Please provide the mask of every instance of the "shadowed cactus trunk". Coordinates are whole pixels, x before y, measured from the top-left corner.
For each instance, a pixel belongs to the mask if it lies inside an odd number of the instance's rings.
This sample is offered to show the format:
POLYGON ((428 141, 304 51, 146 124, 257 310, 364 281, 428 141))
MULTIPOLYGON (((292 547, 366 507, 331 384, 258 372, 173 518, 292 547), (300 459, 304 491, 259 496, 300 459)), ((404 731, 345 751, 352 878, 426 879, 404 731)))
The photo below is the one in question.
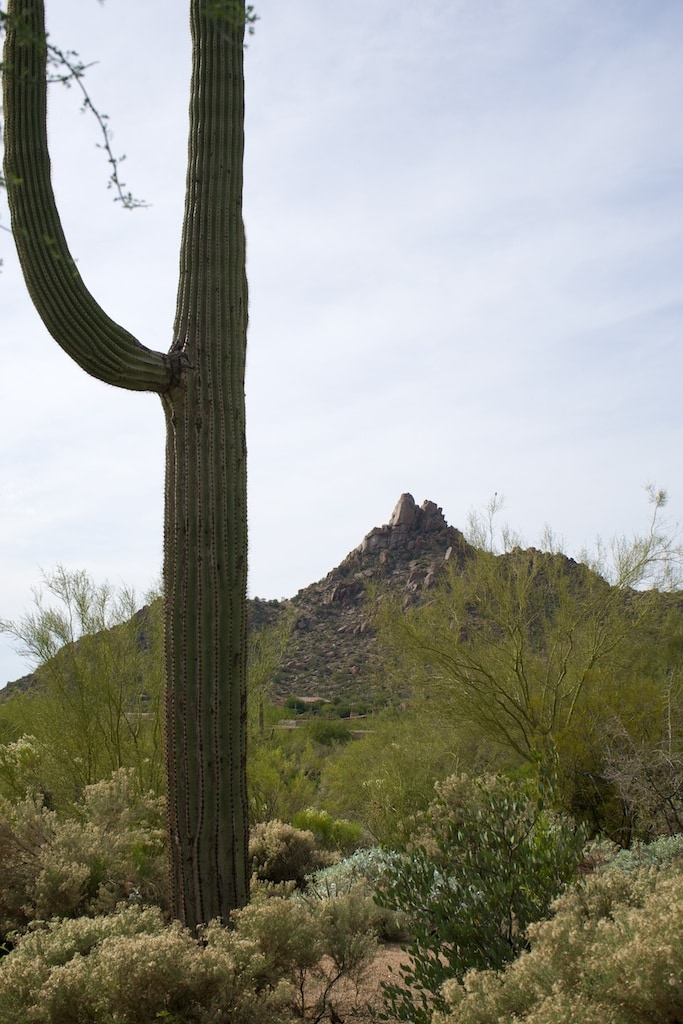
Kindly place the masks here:
POLYGON ((248 897, 246 769, 246 584, 247 562, 244 384, 247 308, 242 196, 244 98, 243 83, 244 5, 238 0, 190 0, 193 51, 188 172, 176 319, 170 353, 151 352, 106 315, 85 287, 66 244, 52 192, 46 133, 46 55, 43 0, 10 0, 4 60, 5 168, 14 235, 26 282, 35 306, 53 337, 91 376, 122 388, 156 392, 162 399, 167 427, 164 572, 166 611, 166 742, 172 903, 173 915, 192 928, 217 916, 226 921, 231 910, 244 904, 248 897))

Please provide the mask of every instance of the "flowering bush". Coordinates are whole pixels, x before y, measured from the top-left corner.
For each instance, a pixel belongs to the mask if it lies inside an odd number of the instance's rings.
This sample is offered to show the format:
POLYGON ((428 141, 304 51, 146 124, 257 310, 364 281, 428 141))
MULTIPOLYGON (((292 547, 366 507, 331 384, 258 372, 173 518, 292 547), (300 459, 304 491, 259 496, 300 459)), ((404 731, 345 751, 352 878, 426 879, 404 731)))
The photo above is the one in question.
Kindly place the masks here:
POLYGON ((275 883, 294 882, 300 888, 304 888, 306 876, 332 861, 331 854, 319 849, 312 832, 298 829, 277 819, 255 825, 250 831, 249 852, 253 874, 258 880, 275 883))
POLYGON ((273 972, 254 942, 226 932, 217 943, 214 929, 207 930, 206 945, 200 945, 178 923, 167 927, 158 908, 126 907, 118 912, 98 918, 54 921, 25 935, 0 965, 0 1024, 15 1024, 19 1021, 35 1024, 104 1024, 115 1020, 121 1024, 145 1024, 164 1019, 185 1024, 261 1024, 265 1020, 277 1024, 291 1021, 291 988, 280 978, 273 983, 273 972))

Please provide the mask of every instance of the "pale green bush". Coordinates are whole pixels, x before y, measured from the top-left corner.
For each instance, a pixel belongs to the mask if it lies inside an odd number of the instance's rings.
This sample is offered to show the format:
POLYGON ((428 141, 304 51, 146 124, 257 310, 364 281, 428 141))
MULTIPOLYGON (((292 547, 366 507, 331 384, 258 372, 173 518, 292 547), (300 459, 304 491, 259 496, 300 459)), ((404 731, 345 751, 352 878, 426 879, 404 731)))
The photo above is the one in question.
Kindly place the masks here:
POLYGON ((249 852, 252 873, 258 880, 275 883, 294 882, 300 888, 304 888, 306 876, 331 863, 332 858, 329 853, 318 848, 313 832, 298 829, 276 819, 255 825, 250 831, 249 852))
POLYGON ((130 907, 100 918, 56 921, 19 939, 17 948, 0 963, 0 1024, 114 1024, 145 1024, 164 1019, 182 1024, 284 1024, 291 1021, 292 988, 281 978, 276 978, 255 942, 220 928, 221 942, 216 942, 217 927, 207 929, 205 945, 196 942, 178 923, 166 926, 159 909, 130 907))
POLYGON ((149 1024, 160 1019, 177 1024, 285 1024, 303 1018, 317 1022, 333 1015, 334 992, 341 978, 358 980, 375 955, 376 948, 367 901, 349 895, 308 905, 303 899, 259 896, 248 907, 234 914, 231 930, 214 922, 204 929, 198 942, 177 923, 167 926, 159 909, 127 906, 103 917, 57 920, 36 926, 18 939, 16 948, 0 961, 0 1024, 149 1024))
POLYGON ((616 849, 607 866, 610 869, 615 869, 628 873, 638 871, 644 867, 661 867, 678 862, 683 865, 683 835, 675 834, 660 837, 649 843, 638 841, 634 842, 629 849, 616 849))
POLYGON ((3 937, 9 932, 26 927, 30 921, 61 916, 94 915, 110 909, 123 899, 164 904, 166 899, 167 876, 163 801, 153 794, 137 794, 133 769, 119 769, 108 779, 86 788, 71 817, 61 817, 44 806, 40 796, 29 796, 17 802, 0 799, 0 870, 3 882, 0 892, 0 932, 3 937))
POLYGON ((361 841, 363 829, 361 825, 346 819, 334 818, 325 810, 313 808, 308 808, 294 815, 291 822, 296 828, 312 832, 318 845, 324 849, 339 853, 349 853, 357 848, 361 841))
POLYGON ((345 859, 314 873, 308 880, 305 892, 306 898, 323 900, 354 892, 366 898, 370 903, 373 914, 373 926, 380 937, 391 942, 406 938, 406 915, 401 911, 381 907, 374 899, 375 891, 387 877, 389 870, 401 856, 378 847, 372 847, 358 850, 345 859))
POLYGON ((322 898, 342 894, 350 891, 360 883, 366 883, 373 891, 387 876, 389 869, 399 856, 376 846, 357 850, 349 856, 338 862, 315 872, 308 881, 307 892, 322 898))
POLYGON ((647 867, 626 873, 616 868, 600 871, 573 887, 555 902, 553 918, 528 928, 532 948, 502 971, 470 971, 461 982, 449 981, 442 990, 450 1011, 434 1015, 434 1024, 653 1024, 672 1024, 683 1019, 683 874, 680 861, 659 868, 647 867))

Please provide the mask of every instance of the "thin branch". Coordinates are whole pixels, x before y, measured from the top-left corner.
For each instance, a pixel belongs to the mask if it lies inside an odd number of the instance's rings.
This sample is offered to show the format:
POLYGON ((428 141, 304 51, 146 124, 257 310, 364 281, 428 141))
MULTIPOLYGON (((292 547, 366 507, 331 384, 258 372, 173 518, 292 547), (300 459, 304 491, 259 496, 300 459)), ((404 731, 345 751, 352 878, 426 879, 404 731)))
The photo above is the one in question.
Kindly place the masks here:
MULTIPOLYGON (((104 151, 111 170, 107 187, 114 190, 116 194, 114 201, 119 203, 126 209, 147 208, 150 204, 137 198, 129 191, 120 174, 120 165, 125 159, 125 155, 115 156, 112 147, 112 137, 108 122, 108 115, 101 113, 95 105, 84 83, 85 72, 96 63, 84 64, 75 51, 66 51, 49 42, 46 36, 45 44, 48 57, 48 65, 52 70, 46 78, 49 84, 60 83, 68 88, 75 82, 82 95, 82 110, 91 112, 97 122, 102 140, 97 146, 104 151)), ((5 30, 8 18, 7 12, 0 8, 0 34, 5 30)), ((0 188, 5 188, 5 179, 0 175, 0 188)))

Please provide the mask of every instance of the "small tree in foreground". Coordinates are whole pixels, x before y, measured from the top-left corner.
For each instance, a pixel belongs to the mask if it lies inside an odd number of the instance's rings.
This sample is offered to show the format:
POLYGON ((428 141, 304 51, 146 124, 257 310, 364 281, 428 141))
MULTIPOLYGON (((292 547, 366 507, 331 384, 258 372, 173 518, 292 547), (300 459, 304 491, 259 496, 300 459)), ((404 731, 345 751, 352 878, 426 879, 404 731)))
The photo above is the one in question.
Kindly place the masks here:
POLYGON ((65 238, 52 190, 46 124, 46 42, 43 0, 10 0, 7 7, 3 78, 5 176, 13 232, 25 280, 35 306, 52 336, 87 373, 106 383, 131 390, 155 392, 161 398, 167 426, 164 546, 167 795, 173 914, 192 927, 218 916, 227 922, 230 912, 247 901, 246 684, 246 616, 247 524, 244 384, 247 308, 242 192, 244 102, 243 47, 245 23, 254 17, 241 0, 189 0, 190 22, 193 42, 188 170, 177 304, 172 344, 168 353, 152 351, 107 316, 85 286, 65 238))
POLYGON ((582 830, 544 810, 540 793, 495 775, 476 780, 466 775, 456 775, 437 786, 437 797, 427 812, 415 841, 390 865, 377 897, 381 905, 405 915, 411 940, 407 950, 411 960, 400 968, 401 981, 384 986, 388 1018, 429 1024, 434 1007, 445 1008, 440 988, 449 978, 460 978, 472 967, 499 967, 516 957, 528 945, 527 927, 547 914, 549 906, 575 872, 585 840, 582 830))

